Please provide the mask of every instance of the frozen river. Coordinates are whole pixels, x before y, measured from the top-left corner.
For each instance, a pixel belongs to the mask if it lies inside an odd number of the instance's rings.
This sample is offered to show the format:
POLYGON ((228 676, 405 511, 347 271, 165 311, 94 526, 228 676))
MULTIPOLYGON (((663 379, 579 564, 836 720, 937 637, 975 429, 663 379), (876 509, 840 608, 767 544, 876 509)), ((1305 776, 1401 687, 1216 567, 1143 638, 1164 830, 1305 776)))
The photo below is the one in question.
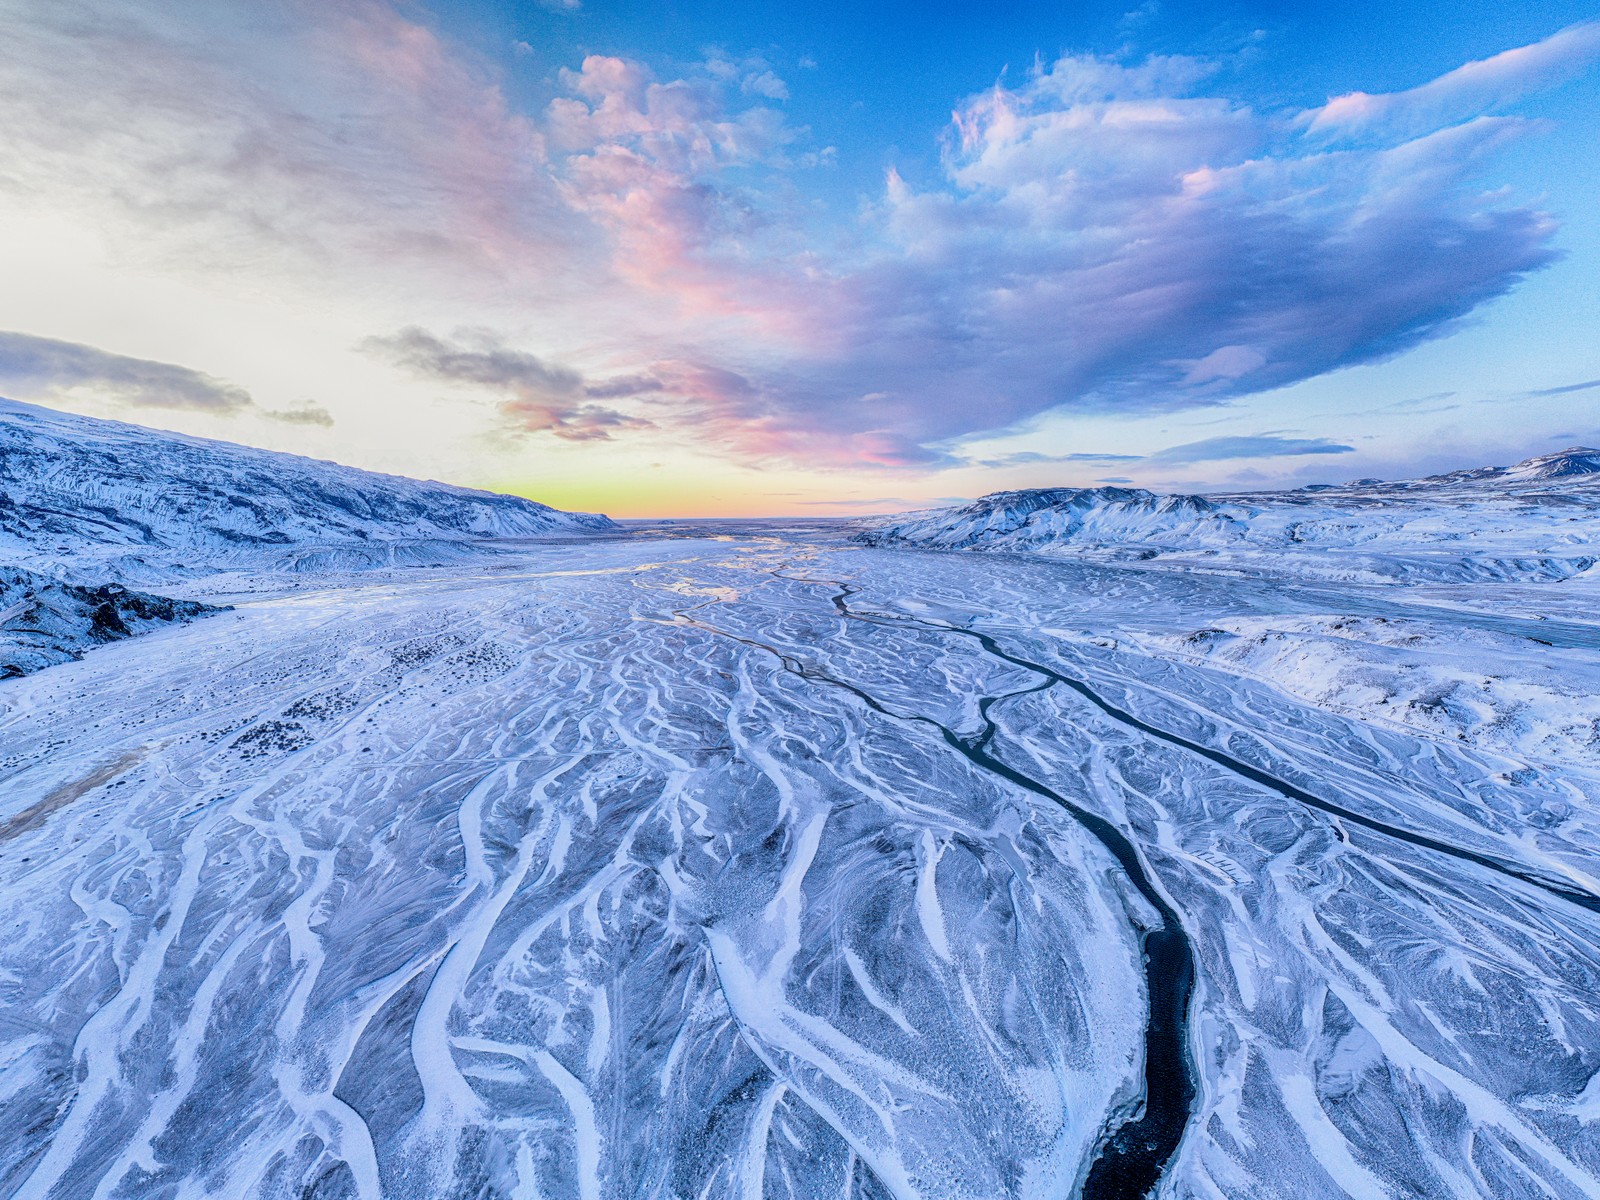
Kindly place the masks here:
MULTIPOLYGON (((1587 1197, 1600 1195, 1600 784, 1592 766, 1329 706, 1173 646, 1214 623, 1398 612, 1381 590, 1298 589, 1239 576, 854 546, 819 525, 681 525, 524 548, 477 566, 341 577, 291 589, 238 579, 233 611, 103 648, 0 688, 0 1196, 100 1198, 1135 1197, 1587 1197)), ((1403 613, 1470 661, 1474 638, 1600 680, 1583 621, 1534 622, 1535 591, 1414 592, 1403 613)))

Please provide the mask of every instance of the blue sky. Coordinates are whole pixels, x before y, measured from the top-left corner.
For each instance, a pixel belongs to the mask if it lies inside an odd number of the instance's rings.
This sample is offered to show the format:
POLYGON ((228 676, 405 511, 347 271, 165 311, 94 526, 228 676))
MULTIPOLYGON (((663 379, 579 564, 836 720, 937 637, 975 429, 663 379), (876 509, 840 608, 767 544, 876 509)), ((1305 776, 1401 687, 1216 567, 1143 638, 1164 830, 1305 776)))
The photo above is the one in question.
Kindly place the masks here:
POLYGON ((620 513, 862 511, 1010 487, 1128 480, 1155 488, 1221 489, 1422 473, 1599 440, 1600 376, 1600 10, 1580 4, 1109 5, 582 3, 147 3, 0 1, 15 36, 0 53, 0 269, 0 394, 620 513))
MULTIPOLYGON (((1070 53, 1197 54, 1232 58, 1233 93, 1262 106, 1310 107, 1343 92, 1404 90, 1463 64, 1538 40, 1568 25, 1600 17, 1600 6, 1582 2, 1515 5, 1467 0, 1459 4, 1131 4, 993 3, 680 3, 652 5, 590 0, 570 10, 557 3, 487 4, 450 0, 428 6, 444 29, 505 68, 509 91, 530 108, 542 107, 558 91, 555 74, 590 54, 618 55, 683 68, 703 60, 708 49, 768 56, 788 85, 787 111, 820 142, 840 147, 840 168, 821 188, 840 196, 878 191, 885 168, 896 165, 909 178, 938 176, 938 137, 959 101, 1002 78, 1070 53)), ((1600 93, 1593 81, 1527 100, 1523 110, 1533 115, 1581 116, 1600 93)))

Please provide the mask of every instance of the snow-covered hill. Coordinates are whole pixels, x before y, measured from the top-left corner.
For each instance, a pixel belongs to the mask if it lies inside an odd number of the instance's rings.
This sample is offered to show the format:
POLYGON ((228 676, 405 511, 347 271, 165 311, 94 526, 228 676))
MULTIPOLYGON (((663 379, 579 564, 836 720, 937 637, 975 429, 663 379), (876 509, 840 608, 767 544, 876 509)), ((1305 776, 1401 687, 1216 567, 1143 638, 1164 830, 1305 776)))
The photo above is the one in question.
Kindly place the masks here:
POLYGON ((222 610, 205 604, 132 591, 115 584, 87 588, 63 583, 26 571, 0 567, 0 680, 18 677, 54 664, 79 658, 89 648, 190 620, 222 610))
POLYGON ((0 400, 0 561, 47 569, 136 581, 161 577, 151 564, 186 568, 269 563, 300 569, 328 564, 343 568, 444 559, 463 546, 484 539, 587 533, 615 528, 604 516, 563 512, 531 500, 363 471, 333 463, 163 432, 0 400))
POLYGON ((1600 558, 1600 451, 1579 447, 1505 467, 1476 469, 1404 482, 1363 480, 1340 486, 1314 486, 1293 491, 1211 495, 1158 495, 1137 488, 1041 489, 994 493, 964 506, 905 514, 872 524, 858 535, 867 544, 1009 551, 1115 558, 1206 559, 1212 564, 1352 581, 1540 580, 1569 578, 1591 570, 1600 558))

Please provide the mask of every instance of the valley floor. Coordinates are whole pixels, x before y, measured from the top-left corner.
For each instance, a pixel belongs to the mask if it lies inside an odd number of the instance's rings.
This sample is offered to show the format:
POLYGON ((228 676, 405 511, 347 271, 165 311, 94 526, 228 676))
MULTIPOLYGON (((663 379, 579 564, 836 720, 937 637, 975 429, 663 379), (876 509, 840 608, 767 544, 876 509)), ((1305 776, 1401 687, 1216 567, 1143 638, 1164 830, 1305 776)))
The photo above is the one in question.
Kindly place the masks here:
POLYGON ((38 1200, 131 1197, 1036 1197, 1136 1195, 1150 1179, 1169 1197, 1592 1197, 1600 1194, 1600 719, 1600 632, 1561 588, 1308 589, 1192 571, 857 547, 816 530, 741 524, 547 544, 472 566, 348 576, 289 591, 239 580, 227 611, 0 684, 0 1193, 38 1200))

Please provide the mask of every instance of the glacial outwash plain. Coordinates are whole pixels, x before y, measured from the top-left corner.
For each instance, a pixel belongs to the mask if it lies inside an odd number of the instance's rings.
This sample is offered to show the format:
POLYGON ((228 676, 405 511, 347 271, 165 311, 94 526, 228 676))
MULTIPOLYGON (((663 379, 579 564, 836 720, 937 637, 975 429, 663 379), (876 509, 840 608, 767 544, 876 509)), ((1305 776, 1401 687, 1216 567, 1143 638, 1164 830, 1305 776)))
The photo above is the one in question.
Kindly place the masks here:
POLYGON ((0 1195, 28 1200, 737 1197, 1592 1198, 1600 1194, 1600 453, 1584 449, 1430 479, 1200 498, 1117 488, 1000 493, 968 505, 870 521, 632 522, 0 403, 0 1195))

